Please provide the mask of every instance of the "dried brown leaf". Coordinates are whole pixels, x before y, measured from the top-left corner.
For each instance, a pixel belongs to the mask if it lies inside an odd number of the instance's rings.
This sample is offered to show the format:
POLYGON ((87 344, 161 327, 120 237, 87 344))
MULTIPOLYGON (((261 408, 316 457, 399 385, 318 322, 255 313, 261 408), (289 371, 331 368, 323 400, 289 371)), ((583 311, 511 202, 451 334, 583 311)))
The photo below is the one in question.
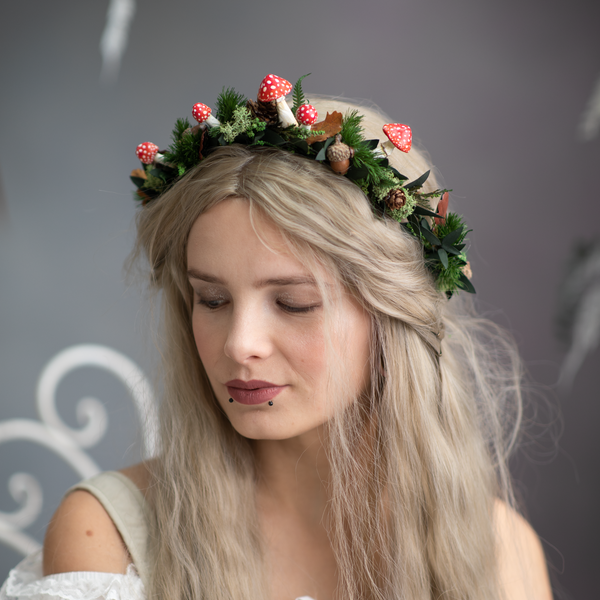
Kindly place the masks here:
POLYGON ((342 127, 343 115, 339 112, 335 111, 331 113, 328 113, 323 121, 315 123, 311 127, 311 131, 324 131, 325 133, 318 135, 308 137, 306 141, 309 145, 316 142, 321 142, 340 133, 342 127))

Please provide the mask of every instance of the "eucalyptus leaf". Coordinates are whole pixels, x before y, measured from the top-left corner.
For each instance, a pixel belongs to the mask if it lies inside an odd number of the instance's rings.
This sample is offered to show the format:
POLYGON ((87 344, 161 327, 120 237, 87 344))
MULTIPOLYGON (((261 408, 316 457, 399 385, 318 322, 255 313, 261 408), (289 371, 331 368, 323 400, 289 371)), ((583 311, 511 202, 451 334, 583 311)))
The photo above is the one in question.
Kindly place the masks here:
POLYGON ((393 167, 389 167, 389 168, 392 172, 398 179, 402 181, 405 181, 409 178, 400 173, 398 170, 393 167))
POLYGON ((459 239, 463 232, 463 228, 462 226, 452 231, 444 237, 442 241, 444 245, 453 246, 458 239, 459 239))
POLYGON ((430 230, 423 228, 421 228, 421 233, 429 243, 435 246, 441 246, 441 242, 440 241, 430 230))
POLYGON ((415 205, 414 213, 418 215, 423 216, 437 217, 438 215, 435 213, 419 205, 415 205))
POLYGON ((471 282, 470 281, 464 274, 465 273, 461 273, 458 283, 457 282, 458 287, 469 293, 476 293, 475 289, 471 282))
POLYGON ((444 240, 442 240, 442 246, 441 246, 448 254, 452 254, 453 255, 458 256, 462 253, 458 250, 453 246, 447 246, 444 240))
POLYGON ((405 185, 404 187, 408 189, 411 189, 421 187, 425 182, 428 178, 430 174, 430 170, 428 170, 418 178, 410 183, 405 185))
POLYGON ((447 269, 449 265, 448 260, 448 255, 446 251, 442 248, 438 248, 437 251, 439 257, 441 262, 446 269, 447 269))

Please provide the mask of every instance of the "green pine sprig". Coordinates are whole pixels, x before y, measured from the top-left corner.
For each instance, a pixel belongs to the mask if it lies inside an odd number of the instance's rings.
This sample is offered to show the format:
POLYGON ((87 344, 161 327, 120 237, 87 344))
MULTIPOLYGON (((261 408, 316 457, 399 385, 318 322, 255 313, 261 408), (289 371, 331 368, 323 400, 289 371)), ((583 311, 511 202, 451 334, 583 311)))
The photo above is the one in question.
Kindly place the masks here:
POLYGON ((233 119, 235 110, 241 106, 245 106, 247 102, 246 98, 243 94, 236 92, 234 88, 230 87, 231 88, 223 88, 216 101, 216 118, 223 124, 233 119))

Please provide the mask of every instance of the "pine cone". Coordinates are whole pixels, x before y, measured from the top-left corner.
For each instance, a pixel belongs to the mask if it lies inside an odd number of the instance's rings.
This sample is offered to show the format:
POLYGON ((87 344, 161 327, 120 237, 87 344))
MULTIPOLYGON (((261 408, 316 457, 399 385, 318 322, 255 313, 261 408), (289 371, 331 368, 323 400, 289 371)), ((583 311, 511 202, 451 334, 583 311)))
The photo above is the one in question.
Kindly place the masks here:
POLYGON ((389 209, 394 210, 399 210, 405 205, 406 201, 406 195, 404 190, 400 189, 392 189, 385 198, 385 202, 389 209))
POLYGON ((257 118, 264 122, 268 125, 277 126, 279 119, 279 114, 278 116, 276 101, 259 101, 261 100, 254 101, 250 99, 247 102, 247 107, 250 111, 253 118, 257 118))

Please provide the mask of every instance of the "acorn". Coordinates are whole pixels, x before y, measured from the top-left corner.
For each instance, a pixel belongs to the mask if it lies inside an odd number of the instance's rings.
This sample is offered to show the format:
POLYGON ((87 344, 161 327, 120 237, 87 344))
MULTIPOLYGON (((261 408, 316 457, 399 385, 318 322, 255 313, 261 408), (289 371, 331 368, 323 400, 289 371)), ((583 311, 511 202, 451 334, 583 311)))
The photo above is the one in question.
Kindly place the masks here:
POLYGON ((329 146, 326 153, 330 166, 334 172, 342 175, 346 174, 350 166, 350 160, 354 155, 354 149, 350 147, 341 141, 341 135, 337 134, 335 137, 335 142, 329 146))

